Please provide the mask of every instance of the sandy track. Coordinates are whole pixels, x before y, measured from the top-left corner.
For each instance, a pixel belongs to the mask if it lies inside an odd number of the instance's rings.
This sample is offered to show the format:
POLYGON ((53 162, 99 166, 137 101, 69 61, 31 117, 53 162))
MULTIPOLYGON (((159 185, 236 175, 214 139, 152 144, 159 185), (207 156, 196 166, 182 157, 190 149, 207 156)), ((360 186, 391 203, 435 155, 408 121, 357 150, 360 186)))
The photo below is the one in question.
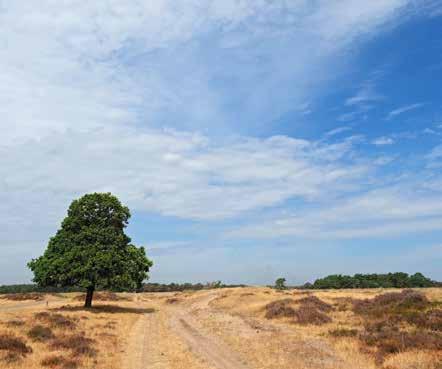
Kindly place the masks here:
POLYGON ((243 363, 236 353, 231 350, 224 344, 203 330, 196 320, 192 319, 189 314, 183 311, 175 310, 170 322, 171 329, 177 333, 186 343, 193 353, 204 359, 208 363, 215 368, 220 369, 249 369, 248 366, 243 363))
POLYGON ((155 313, 144 314, 139 318, 131 330, 128 339, 128 345, 126 351, 126 359, 123 366, 124 369, 169 369, 174 368, 199 369, 250 369, 233 351, 217 338, 207 332, 191 314, 193 310, 207 308, 210 301, 218 295, 209 294, 192 301, 186 306, 179 305, 175 306, 167 306, 163 304, 155 304, 156 309, 155 313))

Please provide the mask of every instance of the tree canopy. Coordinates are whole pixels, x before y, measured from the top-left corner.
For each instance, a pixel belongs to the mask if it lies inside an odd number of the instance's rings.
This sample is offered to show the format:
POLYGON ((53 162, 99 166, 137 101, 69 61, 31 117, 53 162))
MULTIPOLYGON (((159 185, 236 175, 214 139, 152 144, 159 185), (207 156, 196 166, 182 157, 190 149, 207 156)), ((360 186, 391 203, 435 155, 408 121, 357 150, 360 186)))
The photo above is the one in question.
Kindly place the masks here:
POLYGON ((141 287, 143 282, 148 276, 148 272, 153 263, 146 257, 145 248, 131 245, 131 239, 123 232, 131 215, 129 209, 121 204, 118 198, 109 193, 94 193, 85 195, 71 204, 67 214, 55 236, 50 239, 47 248, 42 256, 29 262, 28 266, 34 272, 34 282, 43 287, 52 286, 58 287, 75 286, 87 289, 85 307, 91 307, 93 293, 96 288, 116 290, 133 290, 141 287))
POLYGON ((426 287, 438 286, 438 283, 426 277, 421 273, 416 273, 412 275, 401 272, 395 272, 397 273, 377 274, 356 274, 352 276, 337 274, 318 279, 312 284, 314 285, 309 284, 308 288, 321 289, 332 289, 355 288, 403 288, 426 287))
POLYGON ((284 278, 278 278, 275 282, 275 289, 282 290, 286 289, 286 284, 285 286, 286 279, 284 278))

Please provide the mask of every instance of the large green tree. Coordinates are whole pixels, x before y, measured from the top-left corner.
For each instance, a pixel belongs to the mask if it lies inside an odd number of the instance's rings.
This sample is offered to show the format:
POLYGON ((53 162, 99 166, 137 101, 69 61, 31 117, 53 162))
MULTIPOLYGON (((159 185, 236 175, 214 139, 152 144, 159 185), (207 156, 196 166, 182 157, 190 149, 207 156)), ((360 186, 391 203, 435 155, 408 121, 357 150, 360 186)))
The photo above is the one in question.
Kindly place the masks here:
POLYGON ((133 290, 141 287, 142 283, 148 276, 148 272, 153 263, 147 258, 143 247, 138 248, 131 244, 131 240, 124 232, 130 217, 130 210, 121 204, 118 198, 108 193, 94 193, 85 195, 78 200, 74 200, 68 209, 68 213, 56 235, 50 239, 47 248, 42 256, 29 262, 28 266, 34 272, 34 282, 43 287, 52 286, 62 287, 69 286, 77 286, 87 289, 85 307, 91 307, 94 289, 133 290))

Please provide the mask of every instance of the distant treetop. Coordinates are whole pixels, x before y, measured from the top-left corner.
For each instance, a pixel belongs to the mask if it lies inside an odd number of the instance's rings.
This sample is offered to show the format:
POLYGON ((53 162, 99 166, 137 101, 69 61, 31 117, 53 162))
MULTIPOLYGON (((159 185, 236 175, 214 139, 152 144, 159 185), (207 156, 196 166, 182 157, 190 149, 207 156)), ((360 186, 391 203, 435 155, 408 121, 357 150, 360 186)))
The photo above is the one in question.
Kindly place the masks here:
POLYGON ((325 289, 365 288, 408 288, 431 287, 441 286, 441 284, 426 277, 421 273, 416 273, 412 275, 400 272, 395 273, 379 274, 356 274, 352 276, 338 274, 336 275, 331 275, 315 280, 314 284, 306 283, 302 288, 325 289))

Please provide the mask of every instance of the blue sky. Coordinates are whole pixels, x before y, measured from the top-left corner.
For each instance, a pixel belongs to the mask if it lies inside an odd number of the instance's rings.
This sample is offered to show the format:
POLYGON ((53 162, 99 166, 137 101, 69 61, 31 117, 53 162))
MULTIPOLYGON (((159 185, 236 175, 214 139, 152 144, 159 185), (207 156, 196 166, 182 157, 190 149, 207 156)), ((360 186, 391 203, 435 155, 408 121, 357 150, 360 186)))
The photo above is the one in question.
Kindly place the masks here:
POLYGON ((267 284, 284 275, 290 283, 301 283, 331 273, 420 271, 442 281, 442 87, 442 2, 433 0, 325 1, 221 1, 98 1, 87 3, 74 1, 0 2, 0 210, 3 215, 0 224, 0 283, 28 282, 31 277, 25 262, 42 253, 50 236, 56 232, 71 200, 92 191, 111 191, 133 210, 128 232, 135 244, 145 246, 154 262, 150 280, 164 282, 221 280, 231 283, 267 284))

